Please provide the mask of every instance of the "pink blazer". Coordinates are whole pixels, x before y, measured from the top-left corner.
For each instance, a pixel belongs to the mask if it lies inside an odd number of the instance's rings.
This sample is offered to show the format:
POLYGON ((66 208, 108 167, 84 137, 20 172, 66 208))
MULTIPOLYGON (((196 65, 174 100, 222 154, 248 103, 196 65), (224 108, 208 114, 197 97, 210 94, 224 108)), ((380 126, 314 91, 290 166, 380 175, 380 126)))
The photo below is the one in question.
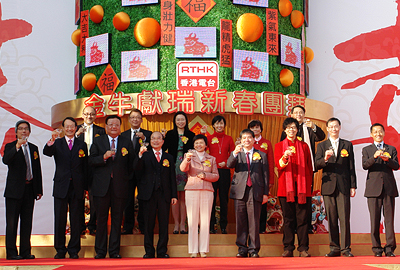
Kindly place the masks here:
POLYGON ((186 159, 186 153, 181 165, 180 163, 180 168, 182 172, 188 172, 188 180, 185 186, 185 190, 203 190, 214 191, 212 186, 212 182, 216 182, 219 178, 219 176, 215 157, 212 156, 205 152, 204 158, 201 162, 197 154, 193 155, 189 163, 186 159), (204 180, 197 177, 197 175, 202 172, 204 172, 206 176, 204 180))

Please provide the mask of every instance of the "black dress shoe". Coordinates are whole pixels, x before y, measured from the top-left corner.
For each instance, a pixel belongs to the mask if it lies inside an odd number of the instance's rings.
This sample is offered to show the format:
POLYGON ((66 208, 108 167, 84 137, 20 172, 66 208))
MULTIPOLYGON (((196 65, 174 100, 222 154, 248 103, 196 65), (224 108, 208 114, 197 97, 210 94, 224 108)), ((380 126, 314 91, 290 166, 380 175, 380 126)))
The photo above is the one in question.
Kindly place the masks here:
POLYGON ((62 253, 58 252, 54 257, 54 259, 64 259, 65 257, 65 253, 62 253))
POLYGON ((210 232, 210 234, 216 234, 217 232, 217 230, 215 229, 211 229, 210 232))
POLYGON ((13 256, 7 257, 7 260, 19 260, 23 259, 23 257, 18 255, 17 256, 13 256))
POLYGON ((340 256, 340 252, 331 251, 327 254, 325 254, 325 257, 339 257, 340 256))
POLYGON ((179 231, 178 230, 174 230, 173 233, 174 234, 179 234, 179 231))
POLYGON ((23 257, 23 259, 35 259, 35 255, 30 254, 28 255, 23 257))
POLYGON ((244 257, 242 258, 248 257, 248 254, 245 252, 241 252, 243 251, 239 252, 236 256, 237 258, 241 258, 244 257))
POLYGON ((156 256, 158 257, 156 258, 169 258, 171 257, 167 254, 161 254, 156 256))
POLYGON ((105 255, 101 254, 96 254, 94 258, 97 259, 104 259, 105 257, 105 255))
POLYGON ((374 255, 376 257, 382 257, 382 253, 384 252, 375 252, 374 255))
POLYGON ((154 255, 146 254, 142 257, 146 259, 151 258, 155 258, 155 256, 154 255))
POLYGON ((287 250, 286 249, 282 255, 282 257, 293 257, 293 251, 287 250))
POLYGON ((227 230, 225 229, 221 229, 221 233, 223 234, 227 234, 227 230))
POLYGON ((299 253, 299 257, 310 257, 312 256, 308 253, 309 252, 305 250, 300 252, 299 253))
POLYGON ((120 259, 123 257, 119 254, 113 254, 109 256, 110 258, 115 259, 120 259))
POLYGON ((386 252, 385 255, 387 257, 396 257, 396 255, 392 252, 386 252))
POLYGON ((76 254, 70 254, 69 257, 71 259, 79 259, 79 255, 75 253, 76 254))
POLYGON ((254 252, 253 252, 249 254, 249 257, 254 258, 259 258, 259 257, 258 253, 254 252))
POLYGON ((342 253, 342 256, 345 257, 354 257, 354 256, 350 251, 346 251, 342 253))
POLYGON ((121 234, 124 235, 128 235, 133 234, 133 230, 122 230, 121 234))
POLYGON ((180 233, 181 234, 188 234, 188 231, 181 230, 180 233))
POLYGON ((81 234, 82 236, 86 234, 86 229, 83 229, 81 232, 81 234))

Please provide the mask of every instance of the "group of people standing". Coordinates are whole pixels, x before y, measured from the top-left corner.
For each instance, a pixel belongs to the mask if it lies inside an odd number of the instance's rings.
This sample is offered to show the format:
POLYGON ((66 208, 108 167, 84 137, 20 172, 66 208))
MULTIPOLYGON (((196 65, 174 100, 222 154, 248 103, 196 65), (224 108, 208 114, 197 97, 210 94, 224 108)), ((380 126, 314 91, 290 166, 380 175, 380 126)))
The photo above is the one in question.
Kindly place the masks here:
MULTIPOLYGON (((329 119, 326 124, 329 138, 319 144, 315 154, 315 142, 325 139, 325 133, 311 121, 304 118, 306 108, 296 105, 291 112, 291 117, 284 120, 281 141, 275 145, 274 152, 270 141, 262 137, 263 126, 260 120, 251 120, 247 128, 242 130, 236 143, 225 132, 226 120, 221 114, 214 117, 211 124, 214 130, 213 135, 205 136, 208 127, 203 127, 200 134, 196 135, 189 130, 187 115, 183 112, 177 112, 173 118, 173 129, 167 132, 151 132, 141 128, 142 113, 134 108, 128 117, 131 128, 121 133, 122 119, 114 114, 105 118, 105 129, 94 124, 96 113, 92 107, 85 107, 82 113, 83 124, 79 126, 74 118, 68 116, 62 123, 64 136, 60 138, 60 130, 55 130, 43 150, 44 155, 54 157, 56 168, 53 187, 54 207, 54 245, 56 252, 55 259, 69 258, 79 259, 80 235, 86 229, 83 217, 85 190, 89 191, 91 218, 87 226, 90 234, 96 235, 95 244, 96 259, 106 258, 107 252, 110 258, 120 258, 120 235, 133 233, 135 191, 137 187, 139 207, 138 220, 140 230, 144 235, 145 258, 170 258, 167 252, 169 213, 171 208, 174 221, 173 234, 188 234, 188 251, 191 257, 206 257, 209 250, 209 234, 217 233, 215 211, 215 204, 218 194, 220 203, 220 228, 222 234, 227 234, 229 198, 233 199, 236 218, 236 243, 238 250, 236 257, 259 257, 260 243, 260 234, 266 230, 267 204, 270 187, 274 184, 274 166, 278 172, 278 196, 284 217, 283 233, 284 257, 293 257, 295 233, 298 237, 298 249, 300 256, 309 257, 309 233, 311 221, 311 197, 313 186, 313 173, 319 169, 323 170, 321 193, 324 197, 329 226, 330 250, 328 257, 341 256, 352 257, 350 246, 350 197, 354 197, 357 186, 354 162, 354 154, 351 142, 339 138, 340 120, 336 118, 329 119), (156 216, 159 224, 159 239, 156 249, 153 244, 156 216), (71 239, 66 247, 65 231, 69 211, 71 239), (109 240, 107 234, 109 211, 111 215, 111 226, 109 240), (232 182, 230 168, 234 171, 232 182), (340 221, 340 240, 338 221, 340 221)), ((34 202, 42 197, 42 177, 37 146, 27 141, 30 134, 30 124, 22 119, 15 126, 16 140, 5 146, 3 161, 9 168, 4 196, 6 197, 6 245, 7 259, 35 259, 31 253, 30 240, 34 202), (19 255, 16 246, 18 219, 21 219, 19 255)), ((393 256, 396 245, 394 234, 394 197, 398 196, 393 170, 399 169, 396 148, 383 143, 384 129, 379 123, 371 126, 371 133, 374 143, 363 149, 363 168, 368 171, 366 191, 371 220, 371 236, 375 256, 393 256), (379 236, 380 215, 382 206, 384 210, 387 245, 382 249, 379 236)))

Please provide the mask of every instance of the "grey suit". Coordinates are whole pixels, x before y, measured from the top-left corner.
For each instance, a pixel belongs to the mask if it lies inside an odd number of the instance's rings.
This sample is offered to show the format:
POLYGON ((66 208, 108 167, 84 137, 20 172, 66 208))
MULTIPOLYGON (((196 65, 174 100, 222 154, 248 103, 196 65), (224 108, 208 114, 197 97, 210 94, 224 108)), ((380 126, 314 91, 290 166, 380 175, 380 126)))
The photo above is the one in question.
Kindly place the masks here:
POLYGON ((324 201, 327 213, 329 227, 330 247, 331 251, 336 252, 343 252, 350 251, 351 240, 350 231, 350 188, 357 188, 354 160, 353 144, 347 140, 339 139, 337 154, 332 156, 325 163, 325 152, 332 146, 330 140, 326 140, 317 146, 316 161, 315 165, 318 170, 323 169, 321 193, 324 197, 324 201), (340 222, 340 229, 341 233, 339 242, 339 233, 338 218, 340 222))
POLYGON ((372 247, 373 252, 378 253, 385 251, 385 253, 394 251, 396 247, 396 241, 394 231, 394 213, 395 199, 398 195, 397 185, 394 177, 393 170, 398 170, 399 166, 396 147, 384 144, 385 152, 389 153, 390 157, 388 161, 384 161, 379 157, 375 159, 374 155, 377 150, 377 148, 374 143, 362 149, 362 165, 364 170, 368 170, 365 193, 364 196, 368 198, 368 206, 370 214, 372 247), (381 211, 382 205, 385 219, 386 243, 384 250, 381 246, 380 235, 379 231, 380 227, 381 211))
POLYGON ((227 168, 235 168, 235 172, 232 181, 230 194, 230 198, 235 200, 236 224, 236 232, 237 236, 236 243, 239 249, 239 253, 258 253, 260 248, 259 228, 260 222, 260 217, 263 195, 268 195, 269 191, 269 168, 266 154, 253 148, 253 160, 251 160, 250 175, 252 186, 250 187, 246 185, 249 173, 245 152, 239 152, 236 158, 232 152, 227 161, 227 168), (255 160, 254 158, 256 153, 258 153, 261 159, 255 160))

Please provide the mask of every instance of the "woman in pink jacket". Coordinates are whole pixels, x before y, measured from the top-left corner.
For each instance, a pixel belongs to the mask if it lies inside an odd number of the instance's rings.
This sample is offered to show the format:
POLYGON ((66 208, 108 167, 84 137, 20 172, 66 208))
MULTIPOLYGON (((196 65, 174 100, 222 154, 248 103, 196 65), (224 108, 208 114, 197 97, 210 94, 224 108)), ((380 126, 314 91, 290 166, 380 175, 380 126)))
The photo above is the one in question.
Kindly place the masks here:
POLYGON ((181 171, 188 172, 188 180, 185 187, 185 193, 189 232, 188 237, 188 249, 191 256, 193 258, 197 257, 198 252, 204 259, 209 251, 209 233, 210 219, 213 202, 213 188, 212 183, 218 180, 219 176, 215 157, 210 155, 205 152, 207 145, 207 140, 206 136, 200 134, 193 137, 194 147, 196 149, 186 153, 184 158, 180 166, 181 171), (198 235, 198 226, 200 223, 200 235, 198 235))

